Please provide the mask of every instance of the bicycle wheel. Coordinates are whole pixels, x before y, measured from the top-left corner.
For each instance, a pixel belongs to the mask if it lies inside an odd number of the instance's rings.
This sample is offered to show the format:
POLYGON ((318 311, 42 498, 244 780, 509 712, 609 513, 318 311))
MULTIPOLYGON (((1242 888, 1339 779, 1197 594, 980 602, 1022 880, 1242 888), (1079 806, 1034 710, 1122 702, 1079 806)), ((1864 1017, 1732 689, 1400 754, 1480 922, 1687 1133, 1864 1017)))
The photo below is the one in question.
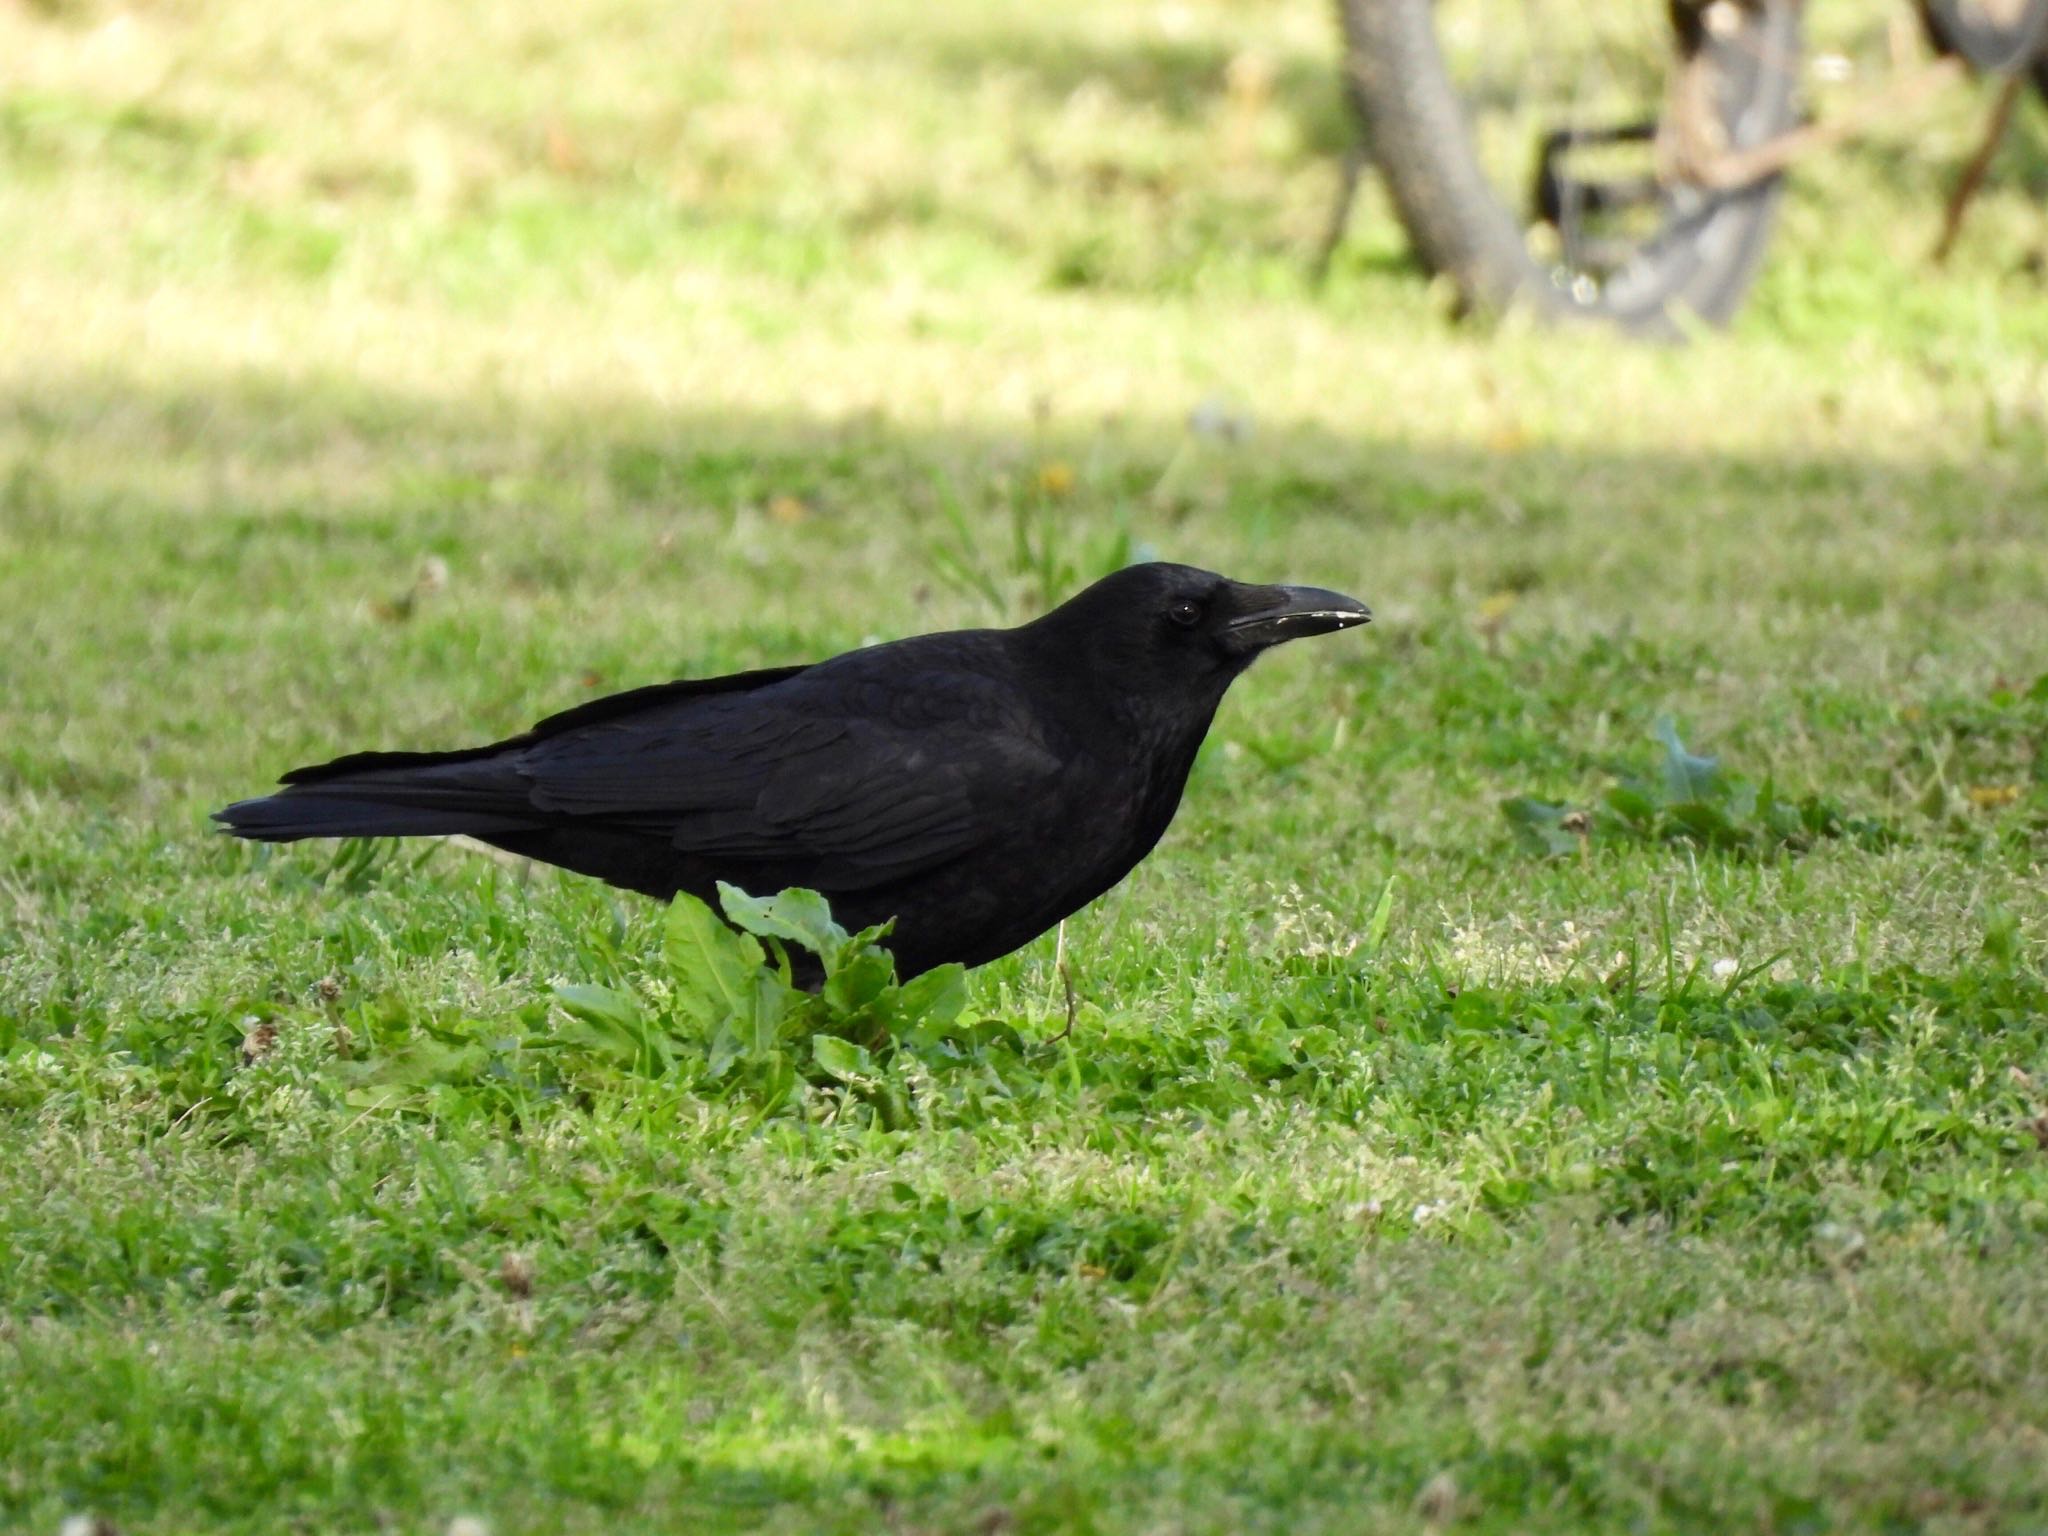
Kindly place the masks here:
POLYGON ((2000 75, 2023 66, 2030 68, 2036 88, 2048 97, 2048 0, 1919 0, 1919 10, 1928 39, 1938 51, 1963 57, 1975 69, 2000 75))
POLYGON ((1478 0, 1337 0, 1345 37, 1347 89, 1402 222, 1426 266, 1451 278, 1468 305, 1532 304, 1548 314, 1602 320, 1639 334, 1679 336, 1685 314, 1718 325, 1734 316, 1767 244, 1781 185, 1775 174, 1731 185, 1727 154, 1764 144, 1794 124, 1799 0, 1478 0))

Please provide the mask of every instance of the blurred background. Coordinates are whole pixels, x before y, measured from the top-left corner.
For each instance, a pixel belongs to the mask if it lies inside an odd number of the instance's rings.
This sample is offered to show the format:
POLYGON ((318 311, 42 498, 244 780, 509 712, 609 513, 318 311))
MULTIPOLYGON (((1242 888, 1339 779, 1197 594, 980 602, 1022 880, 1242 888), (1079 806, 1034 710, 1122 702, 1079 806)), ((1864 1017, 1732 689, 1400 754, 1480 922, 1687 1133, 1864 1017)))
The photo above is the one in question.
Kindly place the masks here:
MULTIPOLYGON (((112 368, 162 392, 206 381, 356 387, 441 400, 618 401, 747 417, 1015 427, 1171 423, 1213 396, 1235 417, 1362 438, 1483 437, 1511 418, 1533 444, 1586 408, 1615 436, 1611 396, 1562 371, 1534 400, 1489 401, 1481 354, 1513 370, 1560 347, 1453 334, 1372 177, 1317 288, 1312 280, 1342 161, 1359 137, 1342 95, 1337 17, 1322 3, 1174 0, 1159 4, 775 5, 444 6, 219 6, 11 0, 1 9, 11 357, 43 381, 50 410, 112 368)), ((1817 355, 1814 397, 1878 357, 1909 372, 1875 380, 1907 407, 1921 378, 1979 379, 1990 425, 2038 426, 2038 378, 1994 362, 2043 351, 2042 113, 2025 101, 1953 264, 1937 274, 1927 259, 1945 197, 1980 130, 1986 90, 1960 86, 1915 97, 1848 150, 1806 157, 1742 330, 1757 349, 1748 377, 1791 350, 1817 355)), ((1557 5, 1437 7, 1454 74, 1470 87, 1531 94, 1531 116, 1486 148, 1518 182, 1533 134, 1572 118, 1562 101, 1621 50, 1648 75, 1661 64, 1662 7, 1557 5), (1589 14, 1588 38, 1536 26, 1589 14)), ((1864 106, 1928 56, 1908 5, 1810 4, 1797 90, 1812 116, 1864 106)), ((1700 448, 1725 431, 1760 449, 1771 438, 1725 389, 1684 410, 1700 448)), ((1599 101, 1581 116, 1612 124, 1634 114, 1599 101)), ((1520 100, 1484 102, 1489 131, 1520 100)), ((1714 380, 1717 360, 1688 359, 1688 377, 1714 380)), ((1814 442, 1815 420, 1775 426, 1814 442)))

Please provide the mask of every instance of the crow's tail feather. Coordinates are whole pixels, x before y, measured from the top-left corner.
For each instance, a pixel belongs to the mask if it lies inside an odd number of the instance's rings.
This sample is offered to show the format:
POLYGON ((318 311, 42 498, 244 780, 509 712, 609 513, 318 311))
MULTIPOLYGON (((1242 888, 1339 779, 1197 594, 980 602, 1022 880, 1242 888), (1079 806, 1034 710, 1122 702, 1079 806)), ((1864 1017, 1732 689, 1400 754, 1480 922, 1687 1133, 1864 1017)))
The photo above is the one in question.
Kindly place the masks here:
POLYGON ((425 762, 403 768, 386 768, 295 782, 269 796, 240 801, 214 813, 213 819, 235 836, 259 841, 286 842, 310 838, 459 835, 484 836, 534 829, 547 824, 527 800, 522 784, 463 754, 449 754, 462 765, 425 762))
POLYGON ((393 805, 322 795, 286 793, 238 802, 213 813, 213 819, 234 836, 257 841, 284 842, 313 838, 458 835, 482 835, 532 829, 538 825, 536 817, 486 814, 393 805))

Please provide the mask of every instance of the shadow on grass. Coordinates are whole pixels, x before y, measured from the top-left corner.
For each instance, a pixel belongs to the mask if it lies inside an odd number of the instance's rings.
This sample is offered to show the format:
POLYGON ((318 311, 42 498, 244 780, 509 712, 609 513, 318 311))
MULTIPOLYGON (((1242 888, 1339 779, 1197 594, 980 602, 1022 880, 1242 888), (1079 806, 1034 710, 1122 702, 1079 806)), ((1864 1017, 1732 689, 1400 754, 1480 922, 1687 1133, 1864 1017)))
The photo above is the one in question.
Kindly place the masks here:
MULTIPOLYGON (((1470 617, 1487 601, 1514 603, 1560 636, 1665 636, 1690 666, 1784 687, 1881 664, 1883 651, 2024 634, 2048 571, 2031 510, 2048 498, 2048 443, 1957 444, 1954 459, 1628 452, 1541 445, 1499 450, 1248 420, 1248 433, 1163 419, 905 427, 871 414, 830 421, 716 411, 677 414, 628 399, 488 403, 408 396, 340 379, 239 375, 172 387, 56 377, 0 400, 1 631, 23 668, 0 753, 0 782, 56 790, 144 782, 137 742, 199 761, 221 689, 267 699, 321 694, 320 667, 361 668, 365 643, 401 653, 381 664, 439 678, 440 710, 522 723, 540 661, 554 693, 798 659, 883 634, 1021 619, 1131 558, 1168 558, 1253 574, 1288 575, 1367 593, 1382 611, 1373 653, 1400 662, 1433 635, 1492 650, 1470 617), (453 572, 449 593, 416 590, 425 573, 453 572), (132 659, 153 658, 155 684, 138 689, 132 659)), ((1479 709, 1465 668, 1415 725, 1429 732, 1479 709)), ((1528 702, 1493 690, 1485 709, 1522 717, 1528 702)), ((373 698, 358 729, 388 733, 373 698)), ((1587 684, 1624 703, 1604 672, 1587 684)), ((350 728, 347 703, 322 735, 350 728)))
MULTIPOLYGON (((895 633, 1021 620, 1130 559, 1162 558, 1361 591, 1382 612, 1367 651, 1331 659, 1372 729, 1344 754, 1351 771, 1419 793, 1393 825, 1429 827, 1454 803, 1487 811, 1513 793, 1558 801, 1659 713, 1674 711, 1754 775, 1787 771, 1795 791, 1821 790, 1858 809, 1910 790, 1866 783, 1877 762, 2025 787, 2024 742, 1930 719, 1942 689, 1990 690, 1994 677, 1908 682, 1931 723, 1902 730, 1896 657, 1986 656, 2025 688, 2039 669, 2024 651, 2048 567, 2032 510, 2048 498, 2048 454, 1958 443, 1954 460, 1482 447, 1255 422, 1247 438, 1166 419, 907 428, 883 419, 668 412, 625 398, 536 405, 419 398, 342 381, 241 375, 171 388, 56 377, 0 403, 0 634, 19 674, 0 715, 0 790, 50 795, 90 816, 246 793, 251 763, 313 761, 339 740, 452 742, 611 687, 807 659, 895 633), (1944 756, 1967 729, 1992 746, 1944 756), (378 678, 374 692, 337 687, 336 676, 378 678)), ((1239 731, 1274 772, 1327 753, 1328 742, 1273 717, 1239 731)))
POLYGON ((990 617, 1016 616, 1128 557, 1263 565, 1310 544, 1346 571, 1395 568, 1414 603, 1541 589, 1627 624, 1706 604, 1776 602, 1782 614, 1913 615, 1933 624, 2027 595, 2041 574, 2031 509, 2048 496, 2048 433, 2019 421, 1944 458, 1808 453, 1645 452, 1512 442, 1505 447, 1334 432, 1207 408, 1193 417, 905 427, 872 413, 829 420, 723 411, 671 413, 631 399, 472 403, 392 393, 337 379, 241 375, 166 389, 74 378, 49 380, 0 400, 0 512, 26 563, 85 558, 113 535, 129 553, 101 574, 157 603, 178 603, 177 570, 236 577, 254 602, 279 601, 274 577, 321 568, 332 578, 429 555, 495 563, 510 595, 617 579, 787 587, 842 559, 867 579, 890 575, 858 604, 890 623, 936 584, 990 617))

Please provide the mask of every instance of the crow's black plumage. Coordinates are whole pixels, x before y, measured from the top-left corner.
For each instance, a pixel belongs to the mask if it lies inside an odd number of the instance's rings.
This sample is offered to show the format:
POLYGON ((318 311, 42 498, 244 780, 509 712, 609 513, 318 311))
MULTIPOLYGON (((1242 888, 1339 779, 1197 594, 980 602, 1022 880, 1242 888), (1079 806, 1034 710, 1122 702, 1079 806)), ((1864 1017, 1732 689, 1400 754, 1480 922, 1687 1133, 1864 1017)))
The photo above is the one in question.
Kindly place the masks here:
POLYGON ((817 663, 656 685, 587 703, 498 744, 449 752, 365 752, 289 773, 279 793, 230 805, 215 817, 236 835, 259 840, 460 834, 662 899, 684 890, 713 901, 719 880, 762 894, 797 885, 819 890, 850 929, 895 918, 891 947, 906 977, 947 961, 976 965, 1016 949, 1111 887, 1153 848, 1174 815, 1198 747, 1229 684, 1270 645, 1368 622, 1365 605, 1323 589, 1243 585, 1202 570, 1156 562, 1116 572, 1035 621, 1013 629, 942 632, 873 646, 817 663))

